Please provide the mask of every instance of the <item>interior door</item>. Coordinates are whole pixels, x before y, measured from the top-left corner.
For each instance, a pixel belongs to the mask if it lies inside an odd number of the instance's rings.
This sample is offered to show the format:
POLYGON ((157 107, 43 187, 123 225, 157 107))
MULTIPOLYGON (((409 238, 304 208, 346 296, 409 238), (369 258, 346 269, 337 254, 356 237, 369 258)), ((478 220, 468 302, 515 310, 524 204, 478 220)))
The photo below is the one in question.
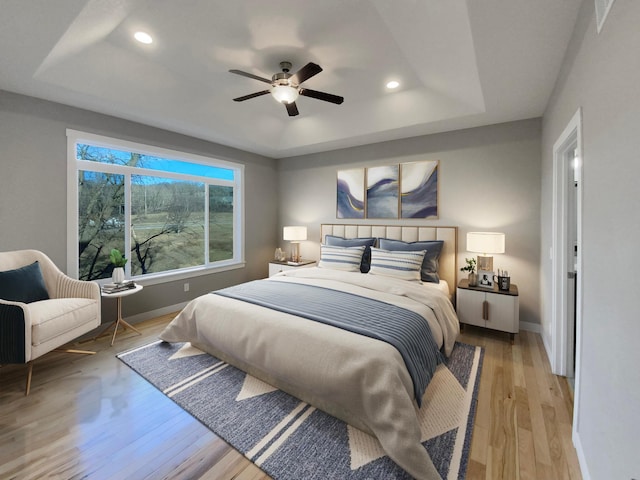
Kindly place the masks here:
POLYGON ((567 264, 566 290, 567 334, 567 362, 566 375, 572 388, 574 384, 575 368, 575 343, 576 321, 576 292, 578 269, 578 263, 577 259, 578 253, 578 213, 577 209, 578 201, 578 186, 579 176, 577 170, 579 166, 579 159, 575 148, 568 150, 566 164, 569 171, 566 177, 568 182, 567 189, 567 223, 566 227, 567 235, 566 254, 568 259, 567 264))

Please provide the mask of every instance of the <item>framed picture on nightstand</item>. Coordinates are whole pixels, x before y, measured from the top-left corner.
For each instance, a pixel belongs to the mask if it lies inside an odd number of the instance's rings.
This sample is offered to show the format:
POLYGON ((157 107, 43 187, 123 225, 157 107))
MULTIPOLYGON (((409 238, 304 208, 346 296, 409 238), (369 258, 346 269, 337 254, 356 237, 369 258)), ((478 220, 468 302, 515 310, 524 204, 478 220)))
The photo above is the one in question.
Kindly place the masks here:
POLYGON ((492 289, 493 287, 493 280, 494 272, 485 270, 478 270, 478 281, 477 285, 480 287, 492 289))

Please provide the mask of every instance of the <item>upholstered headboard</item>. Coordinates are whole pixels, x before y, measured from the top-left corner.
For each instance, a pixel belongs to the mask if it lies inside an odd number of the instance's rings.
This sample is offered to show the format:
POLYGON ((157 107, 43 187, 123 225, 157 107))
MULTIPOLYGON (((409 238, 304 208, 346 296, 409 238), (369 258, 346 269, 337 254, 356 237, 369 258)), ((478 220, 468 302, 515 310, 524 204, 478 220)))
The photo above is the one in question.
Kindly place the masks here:
POLYGON ((325 235, 333 235, 348 238, 370 237, 394 239, 408 242, 434 240, 443 240, 444 244, 439 261, 439 276, 447 281, 452 299, 457 285, 457 227, 429 226, 378 225, 321 224, 321 242, 324 243, 325 235))

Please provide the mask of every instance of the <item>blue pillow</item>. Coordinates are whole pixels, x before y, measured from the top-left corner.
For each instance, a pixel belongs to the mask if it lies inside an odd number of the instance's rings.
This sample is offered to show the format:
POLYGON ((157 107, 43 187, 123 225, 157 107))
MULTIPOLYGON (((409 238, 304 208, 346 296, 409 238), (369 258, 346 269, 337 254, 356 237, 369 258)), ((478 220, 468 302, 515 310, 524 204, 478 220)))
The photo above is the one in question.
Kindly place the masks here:
POLYGON ((425 282, 438 283, 440 280, 438 275, 439 261, 438 261, 443 247, 444 241, 421 241, 408 243, 399 240, 385 239, 380 239, 380 248, 385 250, 400 251, 417 251, 426 250, 427 252, 424 257, 421 272, 421 280, 425 282))
POLYGON ((361 273, 366 273, 370 271, 371 257, 371 248, 375 243, 376 238, 356 238, 348 239, 341 237, 330 235, 325 235, 325 245, 346 247, 359 246, 366 246, 360 267, 361 273))
POLYGON ((49 297, 41 270, 38 261, 28 265, 17 269, 0 272, 0 298, 6 300, 27 303, 50 299, 49 297))

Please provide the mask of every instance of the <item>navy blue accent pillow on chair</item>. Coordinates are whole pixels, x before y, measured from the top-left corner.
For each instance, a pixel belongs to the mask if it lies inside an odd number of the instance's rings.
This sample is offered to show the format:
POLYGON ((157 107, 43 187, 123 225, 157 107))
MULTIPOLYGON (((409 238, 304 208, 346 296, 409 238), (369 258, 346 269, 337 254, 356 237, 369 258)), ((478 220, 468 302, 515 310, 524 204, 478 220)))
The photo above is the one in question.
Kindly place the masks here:
POLYGON ((49 297, 38 260, 33 263, 17 269, 0 272, 0 298, 6 300, 27 303, 50 299, 49 297))
POLYGON ((348 239, 341 237, 330 235, 325 235, 325 244, 331 246, 351 247, 356 246, 364 246, 366 247, 363 255, 360 267, 361 273, 366 273, 370 271, 371 257, 371 248, 375 243, 376 238, 356 238, 348 239))
POLYGON ((380 248, 385 250, 396 251, 417 251, 426 250, 427 252, 424 257, 421 272, 421 280, 425 282, 438 283, 440 281, 438 273, 439 263, 439 257, 443 247, 444 241, 430 241, 404 242, 399 240, 385 239, 380 238, 380 248))

